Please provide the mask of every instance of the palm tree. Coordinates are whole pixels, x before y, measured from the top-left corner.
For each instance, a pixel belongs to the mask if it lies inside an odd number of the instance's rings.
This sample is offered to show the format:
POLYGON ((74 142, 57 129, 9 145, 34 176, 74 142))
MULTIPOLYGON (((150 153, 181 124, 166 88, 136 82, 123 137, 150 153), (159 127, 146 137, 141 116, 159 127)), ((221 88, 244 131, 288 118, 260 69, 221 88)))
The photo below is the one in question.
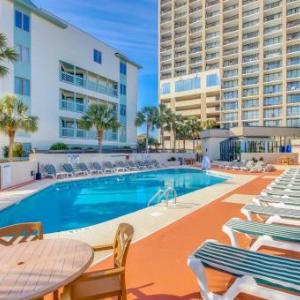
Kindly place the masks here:
POLYGON ((205 130, 213 128, 216 128, 217 126, 216 120, 212 119, 206 119, 208 120, 202 121, 202 125, 201 123, 203 129, 205 130))
POLYGON ((160 104, 158 108, 158 116, 157 125, 160 129, 161 142, 162 150, 165 150, 165 143, 164 138, 165 138, 164 134, 165 132, 165 128, 170 125, 170 123, 172 120, 172 116, 173 114, 171 109, 164 104, 160 104))
POLYGON ((145 124, 146 126, 146 153, 148 153, 149 147, 149 139, 150 131, 154 130, 158 125, 158 111, 156 107, 145 107, 142 111, 138 112, 136 117, 135 124, 137 126, 141 126, 145 124))
POLYGON ((202 128, 201 121, 196 117, 192 117, 187 120, 187 124, 189 128, 191 135, 191 136, 193 143, 193 152, 195 152, 195 141, 198 137, 199 139, 199 135, 202 130, 202 128))
POLYGON ((38 129, 38 117, 32 116, 27 115, 28 111, 28 107, 19 99, 14 95, 5 95, 0 102, 0 131, 7 135, 9 139, 8 153, 8 157, 11 162, 13 159, 13 149, 15 137, 17 131, 22 130, 29 133, 35 133, 38 129))
POLYGON ((190 139, 191 138, 191 134, 190 129, 187 122, 184 122, 180 124, 179 129, 177 134, 178 138, 179 139, 183 141, 183 149, 186 150, 186 140, 190 139))
POLYGON ((183 117, 180 115, 173 113, 172 112, 169 125, 165 128, 168 130, 172 132, 173 136, 173 150, 176 151, 176 142, 178 137, 178 133, 180 129, 180 127, 183 121, 183 117))
POLYGON ((98 146, 98 150, 101 154, 102 150, 102 144, 105 130, 116 130, 120 127, 120 123, 118 121, 115 110, 111 107, 105 104, 99 103, 95 103, 90 105, 88 109, 79 121, 79 125, 82 129, 89 130, 94 127, 95 127, 97 134, 98 146))
POLYGON ((8 68, 2 65, 1 64, 4 60, 7 60, 11 62, 15 62, 16 61, 18 56, 16 50, 7 46, 7 40, 6 36, 2 33, 0 33, 0 78, 1 77, 5 76, 8 72, 8 68))

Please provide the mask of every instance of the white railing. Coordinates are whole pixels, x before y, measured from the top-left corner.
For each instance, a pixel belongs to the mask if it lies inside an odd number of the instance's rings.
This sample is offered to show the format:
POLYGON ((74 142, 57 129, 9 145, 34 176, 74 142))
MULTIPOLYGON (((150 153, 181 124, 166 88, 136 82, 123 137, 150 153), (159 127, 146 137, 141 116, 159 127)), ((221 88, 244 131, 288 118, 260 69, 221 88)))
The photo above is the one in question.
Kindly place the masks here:
POLYGON ((149 207, 154 201, 154 200, 158 199, 157 204, 162 202, 164 200, 166 203, 166 205, 168 208, 170 199, 172 199, 174 199, 175 206, 177 202, 177 194, 175 189, 171 187, 167 187, 169 188, 159 190, 158 192, 154 194, 148 202, 147 206, 149 207), (173 195, 173 197, 171 198, 170 197, 170 195, 173 195))

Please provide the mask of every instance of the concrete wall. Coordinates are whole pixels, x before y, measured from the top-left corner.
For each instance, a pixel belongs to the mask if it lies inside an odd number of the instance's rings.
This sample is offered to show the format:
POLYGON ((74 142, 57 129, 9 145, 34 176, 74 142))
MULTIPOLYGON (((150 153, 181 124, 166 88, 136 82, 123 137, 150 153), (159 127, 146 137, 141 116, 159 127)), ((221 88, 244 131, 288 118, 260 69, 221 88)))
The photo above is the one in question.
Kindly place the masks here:
POLYGON ((293 159, 294 161, 294 163, 298 163, 299 155, 296 153, 242 153, 241 156, 241 160, 250 160, 253 158, 260 159, 262 156, 266 163, 270 163, 274 164, 278 163, 278 159, 282 157, 289 157, 293 159))
POLYGON ((162 153, 140 154, 121 154, 123 153, 117 154, 109 154, 95 153, 73 154, 48 154, 38 153, 30 157, 31 161, 35 161, 40 163, 41 165, 51 163, 58 167, 63 163, 69 162, 73 163, 80 162, 84 162, 88 164, 92 162, 96 161, 100 163, 105 161, 109 161, 113 163, 119 161, 125 161, 127 156, 129 156, 129 159, 134 161, 136 160, 155 159, 162 163, 167 163, 168 158, 175 157, 177 160, 179 157, 184 158, 193 158, 196 156, 192 153, 175 153, 177 154, 169 153, 162 153))
POLYGON ((26 161, 22 162, 2 163, 0 163, 0 190, 12 187, 21 184, 28 182, 34 179, 34 175, 36 168, 36 162, 30 161, 26 161))

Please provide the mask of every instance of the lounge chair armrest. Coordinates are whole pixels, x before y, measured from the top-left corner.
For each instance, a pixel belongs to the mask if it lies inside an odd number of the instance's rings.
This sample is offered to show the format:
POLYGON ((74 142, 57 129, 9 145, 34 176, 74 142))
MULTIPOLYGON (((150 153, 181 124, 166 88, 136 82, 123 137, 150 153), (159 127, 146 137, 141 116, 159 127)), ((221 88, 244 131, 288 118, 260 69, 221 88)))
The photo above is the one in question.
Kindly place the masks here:
POLYGON ((112 250, 113 248, 113 244, 105 244, 101 245, 93 246, 93 250, 96 251, 101 251, 112 250))
POLYGON ((114 268, 97 271, 95 271, 84 274, 77 280, 75 281, 83 281, 94 280, 103 278, 107 277, 111 277, 115 276, 120 275, 125 272, 125 267, 122 267, 118 268, 114 268))

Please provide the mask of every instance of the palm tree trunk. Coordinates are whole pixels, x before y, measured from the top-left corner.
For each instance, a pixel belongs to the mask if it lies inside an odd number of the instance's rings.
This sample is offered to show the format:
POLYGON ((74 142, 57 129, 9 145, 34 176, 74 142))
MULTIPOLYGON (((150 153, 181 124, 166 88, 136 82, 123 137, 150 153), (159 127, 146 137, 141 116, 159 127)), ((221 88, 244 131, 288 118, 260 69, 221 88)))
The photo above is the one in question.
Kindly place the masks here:
POLYGON ((176 132, 173 133, 174 138, 173 145, 173 150, 175 153, 176 149, 176 138, 177 140, 176 132))
POLYGON ((146 153, 148 153, 149 144, 149 140, 150 126, 151 125, 147 124, 146 129, 146 153))
POLYGON ((103 130, 99 130, 97 131, 98 147, 98 152, 101 153, 102 153, 102 145, 103 137, 104 133, 103 130))
POLYGON ((8 154, 9 161, 13 161, 13 150, 15 137, 15 133, 14 132, 10 132, 12 133, 9 133, 9 139, 8 154))
POLYGON ((164 135, 164 129, 165 128, 161 127, 161 138, 162 150, 164 151, 165 150, 164 135))
POLYGON ((183 139, 183 144, 184 152, 186 149, 186 141, 187 140, 183 139))
POLYGON ((193 136, 193 153, 195 153, 195 138, 193 136))

